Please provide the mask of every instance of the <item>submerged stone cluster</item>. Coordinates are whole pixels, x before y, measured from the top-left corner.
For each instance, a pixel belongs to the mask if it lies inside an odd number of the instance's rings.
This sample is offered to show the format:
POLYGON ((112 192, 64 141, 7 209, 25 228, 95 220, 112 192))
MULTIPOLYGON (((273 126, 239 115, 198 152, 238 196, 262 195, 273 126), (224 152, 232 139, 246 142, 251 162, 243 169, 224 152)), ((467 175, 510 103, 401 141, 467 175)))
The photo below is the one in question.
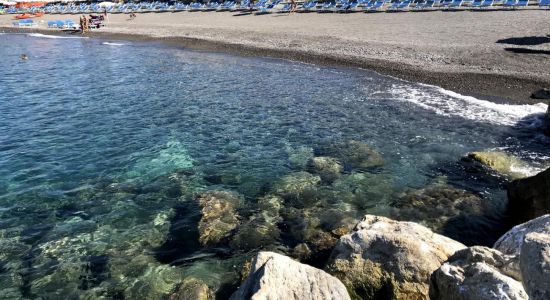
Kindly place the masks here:
MULTIPOLYGON (((437 178, 430 185, 416 189, 396 190, 394 178, 386 172, 384 158, 372 147, 359 141, 347 141, 313 149, 303 147, 289 151, 288 158, 292 171, 277 178, 266 187, 247 194, 224 184, 224 180, 214 180, 217 175, 200 171, 187 154, 178 157, 178 168, 157 177, 160 167, 151 168, 154 178, 138 175, 149 170, 143 160, 127 177, 93 182, 64 196, 63 201, 51 201, 42 212, 48 223, 28 218, 23 221, 34 225, 32 230, 19 227, 0 231, 0 288, 8 299, 65 296, 69 298, 100 299, 202 299, 227 298, 241 286, 232 299, 243 299, 251 296, 250 286, 261 284, 260 294, 277 290, 282 299, 290 293, 306 294, 308 285, 320 281, 311 294, 342 299, 374 299, 383 294, 398 299, 427 299, 428 295, 445 295, 450 285, 468 285, 471 279, 459 281, 448 273, 479 271, 471 257, 490 257, 481 261, 505 275, 490 275, 511 287, 518 299, 529 293, 517 288, 522 269, 533 270, 534 266, 520 266, 518 254, 513 259, 493 249, 471 248, 444 236, 455 221, 464 218, 483 218, 494 210, 481 195, 448 185, 445 178, 437 178), (302 272, 304 284, 293 282, 284 287, 278 286, 276 278, 292 276, 293 271, 302 272), (515 262, 513 270, 504 263, 510 260, 515 262), (388 216, 394 220, 372 214, 388 216)), ((533 245, 530 257, 541 256, 538 243, 546 237, 532 236, 525 245, 533 245)), ((166 149, 154 163, 170 162, 180 149, 176 143, 174 154, 166 149)), ((538 286, 539 277, 528 280, 530 286, 538 286)), ((20 201, 36 202, 38 197, 20 201)))

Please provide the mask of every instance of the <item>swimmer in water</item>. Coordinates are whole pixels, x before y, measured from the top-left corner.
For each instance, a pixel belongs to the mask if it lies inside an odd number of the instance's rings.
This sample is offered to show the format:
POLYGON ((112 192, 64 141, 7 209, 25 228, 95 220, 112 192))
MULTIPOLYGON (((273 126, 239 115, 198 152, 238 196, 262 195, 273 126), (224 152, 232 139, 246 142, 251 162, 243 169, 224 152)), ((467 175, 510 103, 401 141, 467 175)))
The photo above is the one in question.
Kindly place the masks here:
POLYGON ((21 54, 20 56, 21 60, 28 60, 28 56, 25 54, 21 54))

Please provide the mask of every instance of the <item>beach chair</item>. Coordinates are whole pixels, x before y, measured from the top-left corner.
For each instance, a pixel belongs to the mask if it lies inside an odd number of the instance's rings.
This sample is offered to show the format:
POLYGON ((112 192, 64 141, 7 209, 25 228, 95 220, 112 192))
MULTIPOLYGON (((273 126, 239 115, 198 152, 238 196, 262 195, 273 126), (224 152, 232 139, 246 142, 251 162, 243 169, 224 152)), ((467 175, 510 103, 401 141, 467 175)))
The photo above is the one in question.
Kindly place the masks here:
POLYGON ((441 8, 446 8, 450 5, 453 0, 441 0, 439 3, 438 7, 441 8))
POLYGON ((433 9, 436 2, 435 0, 429 0, 417 5, 411 10, 416 11, 424 11, 433 9))
POLYGON ((503 4, 503 6, 507 8, 512 8, 513 10, 517 4, 517 0, 506 0, 503 4))
POLYGON ((542 7, 540 8, 545 7, 550 8, 550 0, 540 0, 539 3, 539 7, 542 7))
POLYGON ((47 24, 48 28, 57 28, 57 22, 55 21, 48 21, 47 24))
POLYGON ((12 25, 19 27, 31 27, 35 25, 32 19, 22 19, 12 23, 14 24, 12 25))
POLYGON ((194 2, 189 5, 189 10, 190 12, 197 11, 201 10, 201 9, 206 6, 202 3, 196 2, 194 2))
POLYGON ((484 9, 492 7, 494 4, 494 0, 483 0, 483 1, 480 8, 483 8, 484 9))
POLYGON ((368 2, 363 5, 363 11, 366 11, 376 3, 376 0, 372 0, 368 2))
POLYGON ((474 1, 470 3, 470 7, 473 8, 479 8, 477 9, 481 8, 481 6, 483 2, 483 0, 474 0, 474 1))
POLYGON ((334 1, 330 1, 323 3, 323 5, 316 11, 319 12, 323 13, 326 12, 333 12, 333 11, 336 7, 336 2, 334 1))
POLYGON ((313 1, 307 1, 303 3, 302 6, 298 7, 297 11, 300 12, 310 12, 317 7, 317 2, 313 1))
POLYGON ((353 1, 345 4, 342 4, 336 11, 336 12, 341 13, 348 13, 352 11, 356 8, 358 7, 359 3, 358 1, 353 1))
POLYGON ((388 12, 392 12, 396 11, 401 3, 402 2, 397 1, 395 2, 394 2, 385 10, 388 12))
POLYGON ((528 7, 529 3, 529 0, 518 0, 515 7, 517 8, 522 7, 528 7))
POLYGON ((276 0, 264 5, 262 8, 258 9, 258 10, 255 14, 259 15, 264 14, 268 14, 272 12, 274 7, 280 3, 280 0, 276 0))
POLYGON ((364 12, 376 12, 381 10, 385 4, 385 1, 382 1, 378 0, 370 7, 364 12))
POLYGON ((231 9, 231 7, 236 3, 233 1, 225 1, 215 10, 218 11, 225 11, 231 9))
POLYGON ((462 6, 463 2, 463 0, 453 0, 447 7, 447 9, 458 9, 462 6))

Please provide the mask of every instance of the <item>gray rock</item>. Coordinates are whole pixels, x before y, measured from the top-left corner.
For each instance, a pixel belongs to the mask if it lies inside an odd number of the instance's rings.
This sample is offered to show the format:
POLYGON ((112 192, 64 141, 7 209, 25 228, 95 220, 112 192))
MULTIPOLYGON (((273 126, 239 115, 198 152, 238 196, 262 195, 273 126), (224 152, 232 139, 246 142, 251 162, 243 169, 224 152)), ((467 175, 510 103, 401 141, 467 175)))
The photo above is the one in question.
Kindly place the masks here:
POLYGON ((515 224, 519 224, 546 214, 550 213, 550 168, 534 176, 513 181, 509 184, 507 192, 508 198, 508 208, 509 214, 515 224))
POLYGON ((453 300, 467 300, 490 299, 498 300, 503 299, 528 299, 527 294, 523 288, 522 284, 517 280, 519 276, 515 268, 516 264, 513 256, 507 256, 496 250, 485 247, 477 246, 458 251, 452 256, 438 269, 433 273, 430 284, 430 299, 453 300))
POLYGON ((521 271, 523 278, 523 284, 531 300, 545 300, 550 299, 550 235, 548 234, 537 233, 533 232, 526 235, 521 248, 520 263, 521 271))
POLYGON ((532 93, 531 98, 538 99, 550 99, 550 89, 543 88, 543 89, 538 90, 532 93))
POLYGON ((426 227, 410 222, 399 222, 387 218, 370 215, 366 215, 356 227, 353 233, 342 236, 333 251, 326 269, 330 273, 342 280, 353 298, 372 299, 383 296, 390 299, 428 299, 430 275, 437 269, 453 254, 458 250, 465 248, 463 244, 434 233, 426 227))
POLYGON ((533 232, 539 233, 550 234, 550 215, 545 215, 527 222, 516 226, 507 232, 499 238, 493 247, 498 250, 505 254, 510 255, 519 255, 525 236, 526 235, 533 232))
POLYGON ((229 298, 232 300, 264 299, 275 300, 289 300, 326 299, 343 300, 350 299, 345 287, 338 279, 321 270, 315 268, 295 261, 285 256, 271 252, 259 252, 253 263, 248 277, 234 294, 229 298))

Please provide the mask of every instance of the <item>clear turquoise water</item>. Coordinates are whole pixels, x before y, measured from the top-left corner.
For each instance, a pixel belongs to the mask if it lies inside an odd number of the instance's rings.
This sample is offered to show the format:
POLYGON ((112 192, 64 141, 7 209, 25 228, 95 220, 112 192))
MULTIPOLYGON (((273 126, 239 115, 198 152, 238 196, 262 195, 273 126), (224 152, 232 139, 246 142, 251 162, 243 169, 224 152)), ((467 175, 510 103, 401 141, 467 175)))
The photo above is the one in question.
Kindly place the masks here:
MULTIPOLYGON (((531 173, 545 166, 549 155, 548 141, 537 128, 545 105, 527 106, 499 105, 450 93, 439 88, 411 83, 361 70, 322 67, 274 59, 248 58, 132 42, 107 43, 97 39, 58 39, 41 36, 0 34, 0 288, 5 298, 67 299, 72 298, 161 299, 171 293, 184 278, 195 277, 205 282, 221 298, 226 298, 237 282, 237 271, 250 249, 204 248, 198 242, 197 224, 201 212, 193 196, 199 191, 223 189, 241 194, 251 206, 260 197, 270 193, 273 183, 283 176, 306 169, 308 159, 323 152, 327 145, 353 140, 366 143, 382 155, 385 165, 367 170, 346 169, 340 182, 322 183, 316 199, 340 208, 351 192, 355 202, 344 214, 357 217, 367 212, 401 217, 393 209, 406 193, 443 183, 479 195, 491 210, 470 220, 467 215, 451 222, 444 233, 465 242, 488 244, 504 229, 505 180, 463 159, 469 151, 500 149, 528 161, 531 173), (23 52, 31 59, 20 61, 23 52)), ((281 237, 268 246, 287 253, 299 240, 285 232, 287 219, 276 225, 282 230, 281 237)), ((245 204, 242 215, 250 213, 245 204)))

